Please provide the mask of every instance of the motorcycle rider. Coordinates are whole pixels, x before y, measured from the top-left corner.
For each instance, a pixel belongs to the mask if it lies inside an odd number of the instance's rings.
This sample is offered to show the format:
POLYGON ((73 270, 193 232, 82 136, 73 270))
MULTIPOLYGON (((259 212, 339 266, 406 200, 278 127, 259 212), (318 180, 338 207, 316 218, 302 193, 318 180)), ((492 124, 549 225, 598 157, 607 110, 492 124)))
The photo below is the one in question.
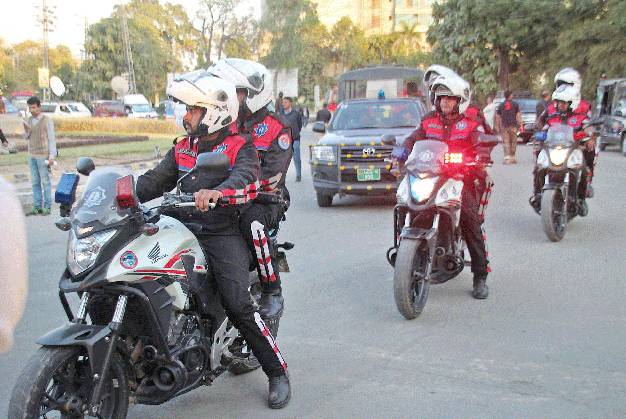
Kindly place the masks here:
MULTIPOLYGON (((584 146, 583 152, 586 168, 583 170, 581 180, 578 188, 579 206, 579 214, 583 216, 587 214, 587 208, 586 199, 587 195, 588 180, 591 175, 589 165, 593 165, 595 154, 595 139, 596 135, 594 131, 587 132, 584 125, 589 122, 589 116, 587 112, 583 113, 576 113, 576 109, 583 109, 578 102, 580 99, 580 92, 574 85, 566 84, 560 84, 552 94, 553 101, 543 113, 539 116, 537 125, 544 128, 552 126, 563 125, 567 125, 573 128, 574 132, 574 138, 577 142, 586 137, 591 136, 584 146)), ((534 178, 534 193, 528 202, 538 211, 541 199, 541 190, 545 181, 543 177, 539 176, 536 166, 533 172, 534 178)), ((535 157, 539 153, 539 149, 535 148, 535 157)))
POLYGON ((204 152, 220 152, 229 157, 231 167, 227 179, 216 179, 215 174, 199 172, 182 180, 181 191, 194 193, 196 206, 201 212, 180 215, 188 221, 202 225, 202 232, 198 236, 217 286, 223 306, 229 318, 248 343, 269 379, 268 404, 270 408, 282 408, 288 403, 291 393, 286 364, 271 333, 254 307, 250 297, 248 273, 250 254, 238 226, 238 214, 244 204, 256 196, 259 165, 253 144, 246 138, 232 131, 232 125, 237 119, 238 105, 235 87, 229 82, 212 76, 204 70, 198 70, 177 78, 168 86, 167 93, 174 101, 184 103, 187 111, 182 121, 188 135, 178 140, 159 165, 137 179, 137 195, 142 202, 153 199, 174 188, 178 180, 194 166, 197 156, 204 152), (225 203, 209 212, 209 203, 225 203))
POLYGON ((291 132, 285 119, 271 111, 267 106, 272 104, 271 89, 265 84, 269 79, 269 72, 262 64, 242 59, 229 58, 218 61, 208 69, 209 73, 235 84, 239 101, 238 129, 242 132, 250 135, 259 156, 261 170, 259 178, 260 184, 260 193, 253 203, 241 216, 241 230, 256 258, 262 292, 259 304, 259 314, 268 324, 274 336, 276 336, 280 317, 282 316, 284 303, 277 261, 270 255, 275 252, 271 247, 268 230, 277 227, 285 212, 284 199, 289 197, 285 184, 286 174, 293 154, 291 132))
MULTIPOLYGON (((427 139, 440 139, 451 145, 460 146, 467 151, 471 149, 471 134, 484 132, 480 123, 468 117, 464 113, 469 102, 469 93, 466 82, 457 75, 450 76, 439 76, 432 82, 430 92, 431 101, 435 110, 422 118, 421 125, 404 141, 402 152, 394 151, 393 158, 402 166, 411 152, 416 141, 427 139)), ((460 223, 464 238, 471 256, 473 279, 473 289, 472 296, 477 299, 485 299, 488 295, 488 288, 486 284, 487 275, 490 270, 485 242, 486 236, 482 228, 483 212, 492 184, 485 171, 481 169, 465 176, 464 183, 460 223), (482 199, 477 200, 477 191, 483 190, 482 199)))
MULTIPOLYGON (((463 81, 465 85, 464 88, 467 89, 467 96, 470 98, 464 112, 464 115, 477 122, 482 126, 485 133, 490 134, 494 132, 487 122, 481 109, 477 103, 473 101, 469 83, 464 80, 453 70, 445 66, 437 64, 433 64, 427 68, 424 74, 423 81, 430 95, 430 91, 435 79, 440 75, 453 78, 456 77, 463 81)), ((432 98, 431 100, 430 99, 432 105, 432 98)))
MULTIPOLYGON (((562 68, 554 77, 555 89, 564 84, 574 87, 578 92, 578 96, 572 104, 573 114, 590 117, 592 112, 590 103, 581 97, 582 83, 582 79, 578 71, 570 67, 562 68)), ((584 149, 583 153, 588 172, 586 175, 587 186, 586 197, 591 198, 594 192, 591 184, 598 155, 598 150, 595 148, 596 144, 595 136, 587 144, 593 144, 584 149)), ((551 113, 557 113, 554 100, 548 108, 551 113)))

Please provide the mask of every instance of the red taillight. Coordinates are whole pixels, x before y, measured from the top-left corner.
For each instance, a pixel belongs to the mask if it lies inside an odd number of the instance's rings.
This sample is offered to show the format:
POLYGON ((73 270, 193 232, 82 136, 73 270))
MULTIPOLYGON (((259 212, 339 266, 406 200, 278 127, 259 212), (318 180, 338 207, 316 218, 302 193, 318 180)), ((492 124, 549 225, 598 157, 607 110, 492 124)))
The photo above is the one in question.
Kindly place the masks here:
POLYGON ((138 204, 134 191, 134 180, 132 175, 128 175, 117 179, 116 184, 116 199, 119 209, 135 208, 138 204))
POLYGON ((459 164, 463 163, 463 154, 461 153, 445 153, 444 158, 444 164, 459 164))

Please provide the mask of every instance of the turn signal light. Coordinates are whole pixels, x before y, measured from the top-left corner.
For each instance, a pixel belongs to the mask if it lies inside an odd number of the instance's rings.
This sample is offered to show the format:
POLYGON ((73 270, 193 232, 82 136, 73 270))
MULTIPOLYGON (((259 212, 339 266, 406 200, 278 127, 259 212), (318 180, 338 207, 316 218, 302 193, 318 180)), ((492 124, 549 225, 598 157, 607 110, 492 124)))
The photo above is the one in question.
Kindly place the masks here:
POLYGON ((133 208, 139 206, 134 192, 134 180, 132 175, 126 175, 128 176, 121 177, 116 180, 116 200, 119 208, 122 209, 133 208))
POLYGON ((459 164, 463 163, 463 154, 461 153, 445 153, 444 156, 444 164, 459 164))

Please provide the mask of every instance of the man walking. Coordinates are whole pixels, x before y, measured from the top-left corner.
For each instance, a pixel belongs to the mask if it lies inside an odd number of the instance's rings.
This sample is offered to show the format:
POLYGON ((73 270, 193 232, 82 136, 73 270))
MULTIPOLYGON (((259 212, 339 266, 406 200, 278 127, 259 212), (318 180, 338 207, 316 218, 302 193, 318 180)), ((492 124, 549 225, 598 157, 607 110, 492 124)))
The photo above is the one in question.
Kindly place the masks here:
POLYGON ((300 132, 302 128, 302 115, 293 109, 292 104, 292 97, 284 97, 282 101, 282 105, 283 109, 281 113, 283 114, 291 129, 293 145, 293 160, 295 165, 296 175, 296 182, 301 182, 301 167, 300 144, 300 132))
POLYGON ((318 111, 316 115, 316 121, 321 121, 327 124, 329 123, 332 116, 329 110, 328 109, 328 104, 324 102, 323 104, 323 108, 318 111))
POLYGON ((516 164, 516 150, 518 129, 522 126, 522 122, 520 109, 517 103, 513 101, 513 93, 508 89, 505 93, 505 101, 499 105, 496 111, 496 131, 503 136, 504 156, 504 164, 516 164))
POLYGON ((51 192, 50 169, 54 163, 57 154, 55 134, 53 121, 48 117, 42 114, 41 109, 41 103, 38 97, 33 96, 29 98, 27 102, 31 116, 24 123, 25 137, 28 141, 29 162, 33 192, 33 210, 27 215, 49 215, 51 211, 51 192), (42 200, 42 189, 43 191, 43 203, 42 200))

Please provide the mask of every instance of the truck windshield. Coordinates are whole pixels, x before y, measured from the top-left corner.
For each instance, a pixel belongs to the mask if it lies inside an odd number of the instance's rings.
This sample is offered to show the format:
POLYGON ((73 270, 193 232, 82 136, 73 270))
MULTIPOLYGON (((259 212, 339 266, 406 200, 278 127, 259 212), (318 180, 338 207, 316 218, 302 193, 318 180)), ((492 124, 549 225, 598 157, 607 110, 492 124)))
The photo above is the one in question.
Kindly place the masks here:
POLYGON ((420 113, 417 103, 410 101, 385 102, 372 101, 370 102, 343 103, 338 109, 332 124, 332 129, 337 130, 364 129, 387 128, 413 128, 420 124, 420 113))

